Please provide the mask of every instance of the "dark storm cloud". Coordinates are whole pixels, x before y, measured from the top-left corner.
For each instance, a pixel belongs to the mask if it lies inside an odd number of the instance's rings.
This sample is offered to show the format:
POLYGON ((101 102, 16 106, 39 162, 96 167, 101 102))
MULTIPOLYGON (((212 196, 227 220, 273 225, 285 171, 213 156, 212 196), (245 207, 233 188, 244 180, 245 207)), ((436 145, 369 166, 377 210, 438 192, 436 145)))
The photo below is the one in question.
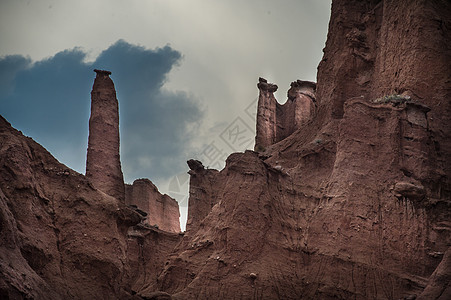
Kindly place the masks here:
POLYGON ((94 63, 85 63, 86 53, 79 49, 62 51, 52 57, 32 64, 28 58, 16 55, 0 58, 0 77, 2 83, 0 93, 0 113, 5 117, 17 128, 38 141, 64 163, 83 173, 86 154, 90 100, 90 92, 95 75, 93 68, 106 69, 112 71, 120 106, 121 151, 124 174, 128 181, 141 177, 148 177, 152 179, 161 179, 183 170, 189 146, 189 140, 202 116, 202 112, 194 99, 185 93, 180 92, 176 93, 163 90, 162 87, 170 70, 180 61, 181 54, 168 46, 152 50, 119 41, 100 54, 94 63))
POLYGON ((100 54, 93 66, 97 68, 104 68, 113 72, 111 77, 115 83, 121 111, 121 144, 123 168, 128 180, 141 177, 160 178, 166 178, 185 170, 189 151, 189 142, 202 116, 201 110, 192 97, 182 92, 177 93, 161 90, 169 72, 180 60, 181 54, 168 46, 152 51, 120 41, 119 41, 100 54))

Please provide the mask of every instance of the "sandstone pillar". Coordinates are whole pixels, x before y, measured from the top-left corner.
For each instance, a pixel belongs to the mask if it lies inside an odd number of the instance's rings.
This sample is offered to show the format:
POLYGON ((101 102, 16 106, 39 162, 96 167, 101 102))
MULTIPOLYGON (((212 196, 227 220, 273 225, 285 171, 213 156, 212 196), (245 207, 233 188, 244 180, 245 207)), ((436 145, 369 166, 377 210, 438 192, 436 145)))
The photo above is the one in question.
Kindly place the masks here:
POLYGON ((259 95, 257 111, 256 130, 256 134, 255 145, 254 149, 257 151, 264 151, 267 146, 274 144, 275 140, 276 132, 276 113, 277 101, 274 96, 274 92, 276 92, 278 87, 274 84, 267 83, 267 79, 259 78, 259 83, 256 85, 259 89, 259 95))
POLYGON ((291 100, 294 104, 294 120, 291 121, 294 127, 292 132, 300 128, 312 119, 314 115, 315 111, 316 102, 315 95, 316 83, 308 81, 297 80, 297 81, 291 83, 291 87, 287 94, 289 102, 291 100))
POLYGON ((189 195, 188 218, 186 226, 186 231, 195 231, 206 216, 210 213, 212 208, 218 201, 217 189, 218 187, 217 179, 218 171, 213 169, 206 169, 200 161, 191 159, 187 162, 190 169, 189 173, 190 175, 190 188, 189 195))
POLYGON ((116 198, 123 202, 125 198, 123 175, 121 168, 119 149, 119 119, 118 102, 113 82, 109 76, 112 72, 100 70, 93 70, 97 73, 91 94, 91 114, 89 122, 89 134, 86 169, 86 176, 96 188, 116 198))

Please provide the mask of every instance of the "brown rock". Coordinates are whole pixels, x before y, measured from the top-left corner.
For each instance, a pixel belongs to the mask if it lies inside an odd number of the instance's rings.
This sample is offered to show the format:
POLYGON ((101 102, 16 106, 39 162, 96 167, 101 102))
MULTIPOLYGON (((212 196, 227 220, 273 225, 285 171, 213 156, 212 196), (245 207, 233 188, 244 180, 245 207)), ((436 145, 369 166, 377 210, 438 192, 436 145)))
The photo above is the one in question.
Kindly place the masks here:
POLYGON ((86 177, 69 169, 54 158, 41 146, 12 128, 4 119, 0 116, 0 273, 0 299, 96 299, 100 298, 119 299, 133 299, 132 295, 128 292, 128 283, 122 280, 121 274, 126 273, 127 248, 125 236, 129 227, 138 223, 141 219, 138 215, 114 198, 94 189, 86 177))
POLYGON ((89 122, 89 136, 86 169, 86 176, 92 183, 95 187, 109 195, 123 202, 125 198, 125 191, 121 166, 119 150, 119 118, 118 103, 113 82, 109 76, 112 72, 95 69, 96 76, 91 94, 91 116, 89 122))
MULTIPOLYGON (((435 146, 451 150, 451 132, 449 125, 451 121, 451 102, 442 100, 451 98, 451 57, 450 44, 451 38, 450 23, 451 5, 445 1, 333 1, 328 36, 323 58, 318 67, 317 99, 321 108, 320 122, 327 122, 332 118, 343 118, 345 102, 354 97, 363 97, 368 100, 376 99, 388 95, 405 94, 431 108, 428 118, 429 129, 433 132, 435 146)), ((447 177, 451 177, 450 151, 442 151, 442 155, 437 157, 447 177)))
MULTIPOLYGON (((251 151, 230 154, 222 171, 205 169, 200 161, 189 160, 190 176, 189 223, 185 234, 172 233, 138 223, 141 217, 113 198, 91 187, 89 181, 55 161, 43 148, 21 135, 0 118, 0 238, 5 242, 0 244, 0 295, 9 297, 48 298, 92 298, 133 299, 132 293, 146 297, 185 299, 412 299, 449 299, 449 271, 451 235, 450 128, 450 41, 450 4, 446 1, 369 1, 334 1, 327 44, 318 72, 317 92, 312 96, 313 84, 296 81, 288 92, 288 103, 303 103, 303 114, 297 115, 295 106, 280 106, 272 95, 278 87, 261 78, 258 85, 260 92, 257 121, 257 145, 267 145, 264 155, 251 151), (307 115, 309 120, 296 129, 296 120, 305 120, 307 115), (306 107, 311 107, 315 105, 313 116, 306 107)), ((150 189, 150 182, 138 181, 143 186, 141 195, 150 189)), ((137 203, 148 196, 131 196, 137 203)))
POLYGON ((190 175, 190 186, 189 191, 190 197, 188 209, 188 218, 186 227, 187 231, 193 230, 199 226, 201 222, 210 212, 213 207, 217 202, 217 176, 218 171, 213 169, 205 169, 202 163, 197 160, 189 160, 187 163, 190 169, 189 173, 190 175))
MULTIPOLYGON (((210 176, 215 188, 208 192, 196 194, 195 203, 209 203, 215 194, 215 204, 197 227, 187 233, 159 277, 156 289, 169 292, 174 299, 245 298, 292 299, 392 299, 413 298, 430 287, 432 297, 439 297, 437 291, 447 291, 446 258, 440 266, 440 254, 447 250, 451 242, 450 166, 445 164, 451 156, 450 133, 450 65, 450 26, 450 3, 443 1, 334 1, 328 39, 323 60, 319 67, 314 118, 302 126, 302 130, 287 131, 282 139, 277 139, 277 133, 282 132, 277 125, 277 102, 274 97, 275 86, 260 78, 258 86, 260 91, 257 119, 256 150, 261 146, 266 149, 265 156, 250 152, 231 154, 223 170, 210 176), (258 274, 258 279, 251 280, 249 273, 258 274), (424 33, 434 34, 430 41, 424 33), (389 101, 375 101, 386 96, 389 101)), ((200 186, 210 186, 200 178, 203 170, 191 172, 200 186)), ((295 85, 287 97, 297 97, 295 85)))
POLYGON ((451 299, 451 248, 448 248, 442 260, 433 273, 429 279, 428 284, 424 290, 417 299, 420 300, 435 299, 440 300, 451 299))
POLYGON ((127 237, 127 246, 128 270, 125 274, 128 282, 130 282, 131 290, 143 297, 150 297, 157 287, 155 287, 157 278, 175 247, 179 244, 183 237, 183 234, 172 233, 140 224, 129 229, 127 237))
POLYGON ((160 229, 165 231, 178 233, 180 231, 180 219, 179 207, 177 201, 167 195, 162 195, 151 181, 147 179, 138 179, 133 182, 133 185, 125 185, 126 191, 125 203, 129 205, 134 205, 148 214, 144 222, 145 223, 153 226, 155 225, 160 229))
POLYGON ((267 83, 266 79, 260 78, 257 86, 260 90, 257 110, 256 139, 255 146, 256 151, 264 151, 267 147, 284 139, 313 119, 316 108, 315 92, 316 84, 312 82, 304 81, 299 80, 291 83, 291 87, 287 94, 288 98, 287 102, 282 105, 278 103, 273 94, 277 90, 277 86, 272 84, 267 83))

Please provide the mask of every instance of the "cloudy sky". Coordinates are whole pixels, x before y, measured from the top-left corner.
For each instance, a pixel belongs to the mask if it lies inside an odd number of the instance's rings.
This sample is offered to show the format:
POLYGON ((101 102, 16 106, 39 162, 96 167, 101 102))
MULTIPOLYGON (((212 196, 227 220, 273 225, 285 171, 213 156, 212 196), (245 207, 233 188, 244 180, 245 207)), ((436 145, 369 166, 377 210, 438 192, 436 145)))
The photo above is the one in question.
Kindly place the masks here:
POLYGON ((331 1, 325 0, 242 1, 192 0, 1 0, 0 5, 0 112, 12 125, 44 146, 60 161, 80 173, 85 173, 85 165, 91 88, 95 77, 94 68, 111 70, 120 106, 121 155, 125 181, 131 184, 134 179, 145 177, 155 182, 161 191, 177 198, 182 209, 182 227, 186 219, 187 171, 186 159, 199 158, 207 167, 222 168, 227 154, 253 148, 258 76, 264 77, 280 86, 276 96, 283 104, 291 81, 298 79, 316 81, 316 67, 321 59, 327 32, 331 1))

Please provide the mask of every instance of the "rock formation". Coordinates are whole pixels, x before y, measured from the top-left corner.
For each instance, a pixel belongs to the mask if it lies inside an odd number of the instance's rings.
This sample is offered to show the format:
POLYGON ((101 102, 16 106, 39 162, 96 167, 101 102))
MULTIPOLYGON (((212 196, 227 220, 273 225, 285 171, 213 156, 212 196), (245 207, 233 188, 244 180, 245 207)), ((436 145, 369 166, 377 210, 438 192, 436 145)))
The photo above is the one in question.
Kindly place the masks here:
POLYGON ((316 84, 312 82, 298 80, 291 83, 291 87, 287 93, 288 99, 284 105, 278 103, 273 94, 278 89, 277 85, 267 83, 267 79, 259 78, 259 82, 257 86, 260 92, 258 100, 256 129, 255 148, 258 151, 264 151, 267 147, 284 139, 300 128, 312 119, 315 113, 316 103, 315 94, 316 84))
MULTIPOLYGON (((209 182, 214 182, 214 192, 196 193, 196 203, 211 203, 211 194, 215 194, 214 205, 195 230, 188 230, 159 277, 153 289, 170 293, 174 299, 242 298, 247 299, 380 299, 449 298, 449 275, 447 271, 451 241, 450 160, 450 84, 450 3, 443 1, 334 1, 327 44, 318 71, 315 112, 310 120, 302 125, 302 130, 289 130, 282 136, 279 130, 287 128, 277 121, 277 103, 273 95, 278 87, 261 78, 258 86, 260 91, 257 120, 256 150, 266 150, 260 154, 250 151, 232 154, 227 160, 225 168, 216 174, 209 173, 209 182)), ((207 181, 196 177, 199 186, 208 186, 207 181)))
MULTIPOLYGON (((256 143, 265 150, 231 154, 222 171, 205 169, 200 161, 189 160, 190 186, 189 221, 186 234, 169 233, 140 222, 141 216, 123 203, 94 187, 88 179, 59 163, 44 149, 12 128, 4 119, 0 119, 0 298, 59 299, 63 298, 96 299, 422 299, 449 299, 451 295, 450 283, 451 209, 451 122, 450 118, 451 76, 451 4, 447 1, 350 1, 333 1, 329 33, 323 59, 319 66, 315 98, 313 84, 295 81, 288 94, 288 100, 303 105, 286 105, 281 111, 273 95, 277 87, 261 79, 256 143)), ((139 180, 136 185, 127 187, 127 198, 137 206, 152 186, 146 181, 139 180)))
POLYGON ((125 190, 120 158, 119 127, 119 116, 118 103, 113 82, 109 76, 112 72, 100 70, 95 70, 96 76, 91 94, 91 114, 89 122, 89 135, 86 168, 86 176, 96 188, 121 201, 125 200, 125 190))
POLYGON ((150 225, 155 225, 160 229, 164 231, 179 233, 180 232, 179 207, 177 201, 167 195, 162 195, 151 181, 147 179, 138 179, 133 182, 133 185, 125 185, 125 203, 129 205, 133 205, 142 210, 146 213, 146 217, 143 223, 150 225))
POLYGON ((206 169, 200 161, 196 160, 189 160, 188 162, 190 178, 188 217, 186 227, 187 231, 191 231, 198 227, 203 219, 208 215, 212 208, 218 202, 217 175, 218 171, 213 169, 206 169))
POLYGON ((57 161, 44 148, 11 127, 7 121, 0 116, 0 286, 0 299, 96 299, 100 298, 117 299, 133 299, 128 282, 123 281, 123 274, 128 273, 126 234, 130 226, 140 223, 141 216, 114 198, 94 188, 86 177, 73 171, 57 161))
POLYGON ((179 210, 177 202, 167 195, 162 195, 151 181, 147 179, 136 180, 133 184, 125 186, 122 173, 119 149, 119 119, 118 102, 113 82, 109 76, 112 72, 95 69, 96 76, 91 94, 91 116, 89 122, 89 138, 87 155, 86 176, 96 188, 121 201, 134 206, 146 215, 145 224, 158 226, 160 229, 171 232, 180 232, 179 210))

